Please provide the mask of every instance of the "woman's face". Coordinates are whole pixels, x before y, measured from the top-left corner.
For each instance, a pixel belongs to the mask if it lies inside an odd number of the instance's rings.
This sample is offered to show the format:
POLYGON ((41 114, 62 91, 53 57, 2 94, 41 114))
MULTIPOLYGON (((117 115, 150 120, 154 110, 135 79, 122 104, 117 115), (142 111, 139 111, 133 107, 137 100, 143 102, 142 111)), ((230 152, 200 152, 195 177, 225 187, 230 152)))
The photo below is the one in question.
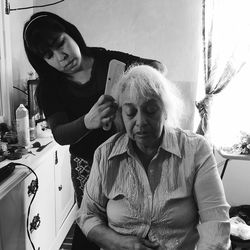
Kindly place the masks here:
POLYGON ((81 69, 82 60, 82 56, 78 44, 66 33, 61 33, 53 43, 53 46, 47 54, 45 54, 44 59, 48 64, 57 70, 64 73, 69 74, 73 74, 77 72, 81 69))
POLYGON ((121 97, 122 117, 125 127, 125 129, 129 137, 136 142, 136 145, 140 148, 147 146, 148 147, 152 146, 153 147, 159 143, 159 139, 162 133, 165 120, 165 115, 164 115, 162 102, 158 99, 154 97, 144 98, 136 98, 136 100, 132 100, 128 98, 125 90, 121 97))

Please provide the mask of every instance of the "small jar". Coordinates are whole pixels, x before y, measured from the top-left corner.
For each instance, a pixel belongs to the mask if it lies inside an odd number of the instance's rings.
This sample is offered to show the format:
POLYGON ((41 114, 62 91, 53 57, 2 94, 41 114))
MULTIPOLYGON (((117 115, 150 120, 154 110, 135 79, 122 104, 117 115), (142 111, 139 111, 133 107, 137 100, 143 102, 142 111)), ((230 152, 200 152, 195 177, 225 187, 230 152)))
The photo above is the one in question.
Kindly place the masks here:
POLYGON ((7 143, 10 144, 16 144, 17 142, 17 133, 14 131, 8 131, 10 132, 6 132, 3 137, 5 141, 9 142, 7 143))
POLYGON ((36 139, 37 137, 37 132, 36 127, 35 118, 33 115, 29 120, 30 137, 30 141, 32 141, 36 139))

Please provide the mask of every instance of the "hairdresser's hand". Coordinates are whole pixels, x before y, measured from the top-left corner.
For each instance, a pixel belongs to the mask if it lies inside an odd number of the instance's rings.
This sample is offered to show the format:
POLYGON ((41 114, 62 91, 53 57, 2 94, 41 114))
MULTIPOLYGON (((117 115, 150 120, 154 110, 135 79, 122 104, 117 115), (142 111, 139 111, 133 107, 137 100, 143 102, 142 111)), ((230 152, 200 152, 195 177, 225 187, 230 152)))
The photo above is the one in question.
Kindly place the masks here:
POLYGON ((108 95, 102 95, 85 116, 84 119, 85 125, 87 129, 96 129, 101 127, 105 124, 114 120, 116 111, 117 111, 117 105, 113 97, 108 95))
POLYGON ((117 249, 122 250, 150 250, 159 249, 159 243, 150 241, 145 239, 139 238, 135 236, 123 236, 120 238, 119 236, 119 242, 117 248, 117 249))

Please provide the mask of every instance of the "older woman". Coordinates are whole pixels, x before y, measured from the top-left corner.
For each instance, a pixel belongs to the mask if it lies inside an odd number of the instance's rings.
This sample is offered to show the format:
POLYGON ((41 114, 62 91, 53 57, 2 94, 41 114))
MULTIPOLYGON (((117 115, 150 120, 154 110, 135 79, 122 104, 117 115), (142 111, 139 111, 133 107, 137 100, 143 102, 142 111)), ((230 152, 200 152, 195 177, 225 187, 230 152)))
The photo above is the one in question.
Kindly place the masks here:
POLYGON ((204 138, 189 131, 184 131, 176 127, 178 111, 178 101, 170 83, 161 73, 149 66, 138 65, 128 69, 119 81, 115 94, 123 127, 123 131, 111 137, 96 150, 90 176, 86 185, 82 204, 77 219, 79 225, 88 238, 104 249, 126 250, 137 249, 158 249, 162 250, 177 249, 194 250, 197 246, 198 250, 210 250, 229 249, 230 245, 229 205, 226 201, 222 184, 217 169, 215 159, 209 145, 204 138))

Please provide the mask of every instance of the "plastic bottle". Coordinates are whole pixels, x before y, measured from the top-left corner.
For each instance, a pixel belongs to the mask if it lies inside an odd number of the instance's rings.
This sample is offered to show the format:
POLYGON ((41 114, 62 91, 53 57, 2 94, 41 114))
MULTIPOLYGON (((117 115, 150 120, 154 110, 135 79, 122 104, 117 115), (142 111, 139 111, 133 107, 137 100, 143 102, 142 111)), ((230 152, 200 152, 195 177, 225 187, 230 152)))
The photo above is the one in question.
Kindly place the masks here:
POLYGON ((20 104, 16 111, 16 126, 17 134, 18 144, 23 147, 26 147, 30 145, 30 139, 29 120, 29 116, 28 111, 23 104, 20 104))

